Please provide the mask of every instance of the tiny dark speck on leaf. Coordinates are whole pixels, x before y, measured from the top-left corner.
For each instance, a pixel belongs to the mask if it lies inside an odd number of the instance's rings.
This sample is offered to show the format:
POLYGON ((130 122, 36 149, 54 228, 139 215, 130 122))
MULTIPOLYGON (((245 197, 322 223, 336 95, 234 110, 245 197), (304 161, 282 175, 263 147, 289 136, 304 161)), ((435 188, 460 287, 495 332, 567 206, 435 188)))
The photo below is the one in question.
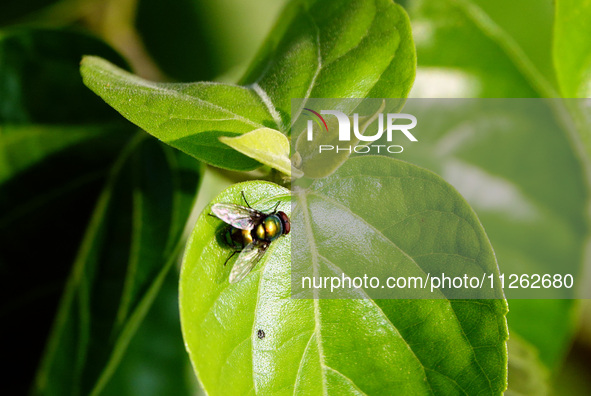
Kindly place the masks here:
POLYGON ((261 328, 259 331, 258 329, 257 335, 259 339, 263 339, 265 336, 265 334, 263 330, 261 328))

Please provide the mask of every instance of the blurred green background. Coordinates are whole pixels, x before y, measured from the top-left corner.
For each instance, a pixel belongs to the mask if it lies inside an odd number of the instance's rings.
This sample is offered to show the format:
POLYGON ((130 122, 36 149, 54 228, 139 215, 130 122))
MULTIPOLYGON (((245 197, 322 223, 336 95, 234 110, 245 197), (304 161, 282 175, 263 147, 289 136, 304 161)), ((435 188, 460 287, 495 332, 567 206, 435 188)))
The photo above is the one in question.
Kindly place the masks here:
MULTIPOLYGON (((3 395, 27 394, 32 386, 67 279, 98 197, 117 154, 135 132, 135 127, 127 122, 83 85, 78 69, 80 59, 85 54, 99 55, 150 79, 161 81, 231 80, 238 78, 253 56, 283 6, 284 1, 268 0, 245 1, 233 0, 112 1, 106 0, 35 0, 27 2, 8 0, 0 2, 0 272, 2 352, 8 367, 1 387, 3 395)), ((178 265, 167 277, 162 289, 102 395, 179 395, 198 393, 198 386, 183 346, 178 315, 178 265)), ((203 187, 213 196, 229 182, 207 176, 203 187)))
MULTIPOLYGON (((5 0, 0 3, 0 294, 2 349, 8 367, 2 387, 6 394, 26 394, 31 388, 64 287, 95 204, 117 154, 135 132, 135 128, 83 86, 78 71, 80 56, 89 54, 102 56, 148 79, 160 81, 192 81, 213 80, 233 82, 240 78, 287 0, 34 0, 26 1, 5 0)), ((536 97, 540 95, 497 47, 481 40, 481 32, 443 3, 425 7, 424 2, 407 0, 401 3, 409 10, 417 47, 419 69, 412 97, 536 97)), ((180 332, 177 297, 178 271, 169 272, 161 291, 102 395, 180 395, 199 393, 198 387, 185 352, 180 332)), ((588 301, 583 301, 577 309, 583 314, 574 339, 557 370, 550 372, 556 394, 588 394, 591 384, 591 318, 588 301)), ((534 23, 551 13, 546 3, 534 9, 523 6, 507 12, 530 16, 534 23)), ((206 174, 202 189, 203 196, 213 195, 224 186, 225 180, 206 174)), ((532 58, 545 63, 545 53, 534 41, 526 42, 532 58)))

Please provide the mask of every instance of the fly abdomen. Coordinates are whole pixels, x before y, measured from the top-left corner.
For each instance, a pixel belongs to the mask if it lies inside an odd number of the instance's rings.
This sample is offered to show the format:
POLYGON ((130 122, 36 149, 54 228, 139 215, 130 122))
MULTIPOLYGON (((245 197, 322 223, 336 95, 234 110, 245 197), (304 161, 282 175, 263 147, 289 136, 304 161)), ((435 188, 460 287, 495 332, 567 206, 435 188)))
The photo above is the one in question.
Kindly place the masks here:
POLYGON ((248 245, 248 244, 253 242, 252 232, 249 230, 242 230, 234 227, 230 227, 225 233, 225 241, 228 246, 234 248, 241 249, 248 245))

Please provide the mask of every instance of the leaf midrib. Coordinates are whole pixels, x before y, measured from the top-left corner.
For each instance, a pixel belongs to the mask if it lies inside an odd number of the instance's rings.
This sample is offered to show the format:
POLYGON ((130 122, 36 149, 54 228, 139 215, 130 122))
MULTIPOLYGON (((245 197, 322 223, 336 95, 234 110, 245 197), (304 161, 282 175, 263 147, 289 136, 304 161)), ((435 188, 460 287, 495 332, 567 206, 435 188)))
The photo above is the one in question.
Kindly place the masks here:
MULTIPOLYGON (((318 259, 320 255, 316 247, 314 235, 312 229, 305 191, 304 191, 296 195, 300 202, 299 203, 303 213, 307 232, 309 236, 309 242, 313 249, 311 249, 313 264, 313 276, 318 278, 318 259)), ((425 379, 431 389, 431 386, 424 371, 424 367, 422 363, 394 325, 385 314, 381 308, 371 299, 367 296, 368 300, 372 303, 385 320, 386 324, 396 332, 404 342, 411 353, 417 360, 422 368, 425 375, 425 379)), ((319 316, 316 311, 319 310, 319 302, 318 289, 313 290, 314 295, 313 300, 314 301, 315 319, 315 328, 313 334, 317 338, 317 342, 320 343, 320 334, 318 329, 320 325, 319 316)), ((323 350, 319 348, 319 354, 320 364, 322 368, 323 386, 323 394, 327 395, 326 377, 325 370, 327 366, 324 361, 323 350)), ((307 346, 302 356, 303 359, 307 350, 307 346)), ((294 394, 295 396, 296 389, 294 384, 294 394)), ((365 294, 364 290, 361 291, 365 294)), ((329 262, 331 261, 325 258, 329 262)))

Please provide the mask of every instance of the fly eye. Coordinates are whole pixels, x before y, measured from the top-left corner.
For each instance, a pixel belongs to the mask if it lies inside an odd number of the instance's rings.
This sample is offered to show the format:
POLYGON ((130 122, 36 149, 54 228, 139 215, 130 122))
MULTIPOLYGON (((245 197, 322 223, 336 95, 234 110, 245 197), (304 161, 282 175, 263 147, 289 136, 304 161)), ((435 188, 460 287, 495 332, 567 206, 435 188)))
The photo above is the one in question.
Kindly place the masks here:
POLYGON ((283 226, 283 234, 287 235, 290 231, 290 221, 289 217, 283 212, 281 211, 277 213, 277 215, 281 220, 281 222, 283 226))

